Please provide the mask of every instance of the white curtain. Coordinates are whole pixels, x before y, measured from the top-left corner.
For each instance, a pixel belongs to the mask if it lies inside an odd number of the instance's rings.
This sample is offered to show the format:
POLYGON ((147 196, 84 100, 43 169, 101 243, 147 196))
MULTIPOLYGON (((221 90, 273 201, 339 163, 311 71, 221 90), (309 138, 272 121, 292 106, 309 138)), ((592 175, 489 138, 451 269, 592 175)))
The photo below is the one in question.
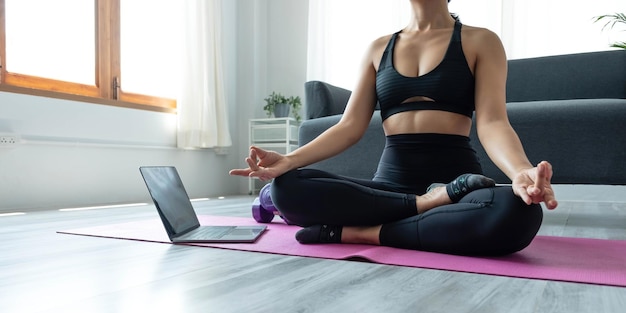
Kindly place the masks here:
POLYGON ((594 23, 593 18, 600 15, 611 14, 618 12, 626 13, 626 0, 596 0, 587 2, 575 3, 570 0, 502 0, 502 28, 501 37, 506 48, 508 57, 512 59, 606 50, 610 50, 610 43, 619 37, 624 38, 624 32, 602 30, 603 23, 594 23))
POLYGON ((183 50, 183 58, 181 68, 180 95, 177 100, 178 120, 178 147, 185 149, 212 148, 219 152, 232 145, 229 129, 225 93, 223 83, 223 75, 221 49, 221 0, 184 0, 184 4, 182 44, 183 50))
MULTIPOLYGON (((609 44, 624 36, 625 32, 614 32, 602 31, 602 24, 594 24, 592 20, 594 16, 619 12, 626 12, 626 0, 597 0, 580 5, 574 5, 571 0, 452 0, 449 5, 450 11, 458 14, 464 24, 487 28, 499 35, 502 40, 509 59, 605 50, 609 50, 609 44)), ((307 73, 307 80, 322 80, 351 90, 357 79, 360 63, 369 43, 380 36, 394 32, 405 26, 411 16, 409 0, 309 0, 309 37, 307 73)))
POLYGON ((322 80, 341 87, 352 89, 367 47, 376 38, 401 29, 407 23, 410 16, 409 0, 309 0, 309 21, 307 73, 307 80, 322 80))

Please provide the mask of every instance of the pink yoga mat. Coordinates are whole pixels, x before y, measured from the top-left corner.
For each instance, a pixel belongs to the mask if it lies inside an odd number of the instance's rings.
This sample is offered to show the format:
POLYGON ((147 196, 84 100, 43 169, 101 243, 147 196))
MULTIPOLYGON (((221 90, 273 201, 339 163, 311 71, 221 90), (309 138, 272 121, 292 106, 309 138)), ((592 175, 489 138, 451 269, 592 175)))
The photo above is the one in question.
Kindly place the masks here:
MULTIPOLYGON (((585 283, 626 287, 626 241, 544 236, 537 236, 527 248, 517 253, 502 257, 468 257, 367 245, 335 244, 301 245, 293 238, 299 227, 286 225, 277 218, 273 223, 268 224, 268 229, 255 244, 189 244, 187 245, 298 256, 337 259, 363 258, 375 263, 433 269, 513 277, 585 283)), ((59 231, 59 233, 166 243, 170 242, 160 220, 151 220, 59 231)), ((198 216, 202 225, 251 225, 258 224, 251 218, 245 218, 214 216, 198 216)))

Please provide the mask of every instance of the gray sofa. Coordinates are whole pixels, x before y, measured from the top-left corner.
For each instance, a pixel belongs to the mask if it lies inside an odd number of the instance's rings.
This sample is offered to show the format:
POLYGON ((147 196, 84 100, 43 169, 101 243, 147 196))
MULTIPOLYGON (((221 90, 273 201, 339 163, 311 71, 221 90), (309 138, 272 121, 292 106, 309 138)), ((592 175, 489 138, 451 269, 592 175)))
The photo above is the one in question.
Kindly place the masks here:
MULTIPOLYGON (((536 163, 544 159, 550 161, 554 167, 553 184, 587 184, 626 185, 626 50, 605 51, 512 60, 508 61, 507 98, 507 109, 510 121, 523 143, 531 162, 536 163)), ((351 92, 321 81, 310 81, 305 83, 305 118, 299 131, 299 144, 305 144, 339 121, 351 92)), ((380 115, 377 110, 373 116, 368 129, 361 140, 342 154, 310 166, 343 175, 362 178, 373 178, 385 142, 380 115)), ((470 137, 480 159, 485 174, 495 179, 499 183, 510 183, 509 179, 490 161, 481 145, 473 128, 470 137)))

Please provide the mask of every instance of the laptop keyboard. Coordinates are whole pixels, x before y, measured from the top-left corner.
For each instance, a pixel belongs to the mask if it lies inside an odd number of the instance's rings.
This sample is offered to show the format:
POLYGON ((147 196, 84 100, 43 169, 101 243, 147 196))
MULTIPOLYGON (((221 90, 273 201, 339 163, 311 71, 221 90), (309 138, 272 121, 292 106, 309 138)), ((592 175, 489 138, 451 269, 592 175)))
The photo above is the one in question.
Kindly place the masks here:
POLYGON ((202 227, 195 230, 181 237, 187 239, 192 239, 199 238, 197 239, 208 238, 220 238, 230 232, 235 227, 229 226, 213 226, 209 227, 202 227))

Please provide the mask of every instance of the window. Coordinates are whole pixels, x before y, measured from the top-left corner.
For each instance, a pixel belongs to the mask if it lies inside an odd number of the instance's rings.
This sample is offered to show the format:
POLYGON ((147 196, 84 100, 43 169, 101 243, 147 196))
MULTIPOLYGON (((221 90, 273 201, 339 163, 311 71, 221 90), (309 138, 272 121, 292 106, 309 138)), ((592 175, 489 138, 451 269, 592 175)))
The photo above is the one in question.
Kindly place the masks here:
POLYGON ((4 90, 23 92, 42 91, 70 99, 91 99, 100 103, 163 111, 174 111, 176 107, 176 85, 169 82, 176 81, 178 56, 177 50, 180 46, 176 41, 180 17, 177 0, 56 0, 0 0, 0 87, 4 90))

